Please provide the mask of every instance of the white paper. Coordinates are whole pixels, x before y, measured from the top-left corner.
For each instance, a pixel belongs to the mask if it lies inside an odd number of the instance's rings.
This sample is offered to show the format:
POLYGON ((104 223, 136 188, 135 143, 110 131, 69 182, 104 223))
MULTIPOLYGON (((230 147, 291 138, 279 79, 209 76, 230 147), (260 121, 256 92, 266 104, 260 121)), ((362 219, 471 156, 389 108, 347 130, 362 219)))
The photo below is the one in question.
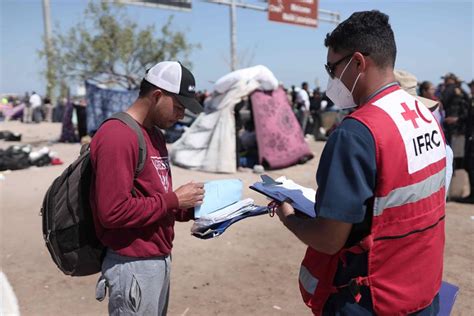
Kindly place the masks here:
POLYGON ((254 204, 254 200, 249 198, 242 200, 228 206, 220 210, 201 216, 201 220, 206 221, 218 222, 230 219, 243 214, 248 211, 247 207, 254 204))
POLYGON ((283 184, 273 185, 264 185, 263 182, 258 182, 253 185, 256 189, 265 193, 279 201, 283 201, 288 197, 292 202, 293 207, 311 217, 316 217, 316 214, 314 208, 316 192, 315 190, 310 188, 304 187, 287 178, 283 176, 275 180, 276 182, 280 182, 283 184))

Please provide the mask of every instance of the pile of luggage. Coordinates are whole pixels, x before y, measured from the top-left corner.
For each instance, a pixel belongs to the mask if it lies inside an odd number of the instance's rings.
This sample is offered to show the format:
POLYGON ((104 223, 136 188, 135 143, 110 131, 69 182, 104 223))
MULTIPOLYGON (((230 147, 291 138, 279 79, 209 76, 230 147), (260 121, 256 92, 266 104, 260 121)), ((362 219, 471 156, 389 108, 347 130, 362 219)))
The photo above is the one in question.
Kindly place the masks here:
POLYGON ((31 166, 41 167, 48 165, 59 165, 63 163, 57 156, 57 153, 51 151, 48 147, 44 147, 37 151, 33 150, 32 146, 28 145, 13 145, 4 150, 0 148, 0 171, 9 170, 16 170, 25 169, 31 166))

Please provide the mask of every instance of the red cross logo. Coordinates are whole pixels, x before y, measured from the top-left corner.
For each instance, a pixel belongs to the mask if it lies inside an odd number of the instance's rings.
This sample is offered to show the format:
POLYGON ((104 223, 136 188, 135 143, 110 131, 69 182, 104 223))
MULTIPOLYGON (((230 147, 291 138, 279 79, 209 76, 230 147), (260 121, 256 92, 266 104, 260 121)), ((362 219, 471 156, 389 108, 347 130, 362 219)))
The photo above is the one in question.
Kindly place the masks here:
POLYGON ((403 117, 406 121, 411 120, 412 123, 415 129, 419 127, 416 121, 417 117, 418 119, 419 117, 416 111, 414 110, 409 109, 406 103, 404 102, 400 104, 402 105, 402 106, 405 111, 406 112, 401 112, 401 113, 403 117))

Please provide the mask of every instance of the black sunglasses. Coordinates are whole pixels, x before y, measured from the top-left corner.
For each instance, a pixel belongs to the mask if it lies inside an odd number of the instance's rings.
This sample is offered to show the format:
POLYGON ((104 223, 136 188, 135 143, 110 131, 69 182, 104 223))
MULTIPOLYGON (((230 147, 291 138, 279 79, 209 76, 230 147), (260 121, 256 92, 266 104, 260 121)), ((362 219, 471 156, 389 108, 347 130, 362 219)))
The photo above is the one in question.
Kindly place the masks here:
MULTIPOLYGON (((349 58, 350 57, 352 57, 355 52, 352 53, 347 55, 343 57, 337 61, 333 63, 332 64, 328 62, 328 63, 324 65, 327 72, 329 76, 333 79, 335 78, 335 67, 343 61, 349 58)), ((370 55, 367 53, 361 53, 362 55, 366 56, 370 55)))

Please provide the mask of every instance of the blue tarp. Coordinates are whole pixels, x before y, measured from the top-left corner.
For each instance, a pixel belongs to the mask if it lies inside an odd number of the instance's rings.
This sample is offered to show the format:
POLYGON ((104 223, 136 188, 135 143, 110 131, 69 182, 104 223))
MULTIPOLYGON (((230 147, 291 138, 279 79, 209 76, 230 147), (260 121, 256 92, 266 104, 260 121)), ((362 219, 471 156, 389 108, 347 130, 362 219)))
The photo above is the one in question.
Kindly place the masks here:
POLYGON ((138 96, 138 90, 128 90, 108 89, 102 88, 90 82, 86 81, 85 84, 86 88, 87 110, 87 130, 89 134, 95 132, 103 121, 108 118, 113 114, 121 111, 125 111, 136 99, 138 96))

